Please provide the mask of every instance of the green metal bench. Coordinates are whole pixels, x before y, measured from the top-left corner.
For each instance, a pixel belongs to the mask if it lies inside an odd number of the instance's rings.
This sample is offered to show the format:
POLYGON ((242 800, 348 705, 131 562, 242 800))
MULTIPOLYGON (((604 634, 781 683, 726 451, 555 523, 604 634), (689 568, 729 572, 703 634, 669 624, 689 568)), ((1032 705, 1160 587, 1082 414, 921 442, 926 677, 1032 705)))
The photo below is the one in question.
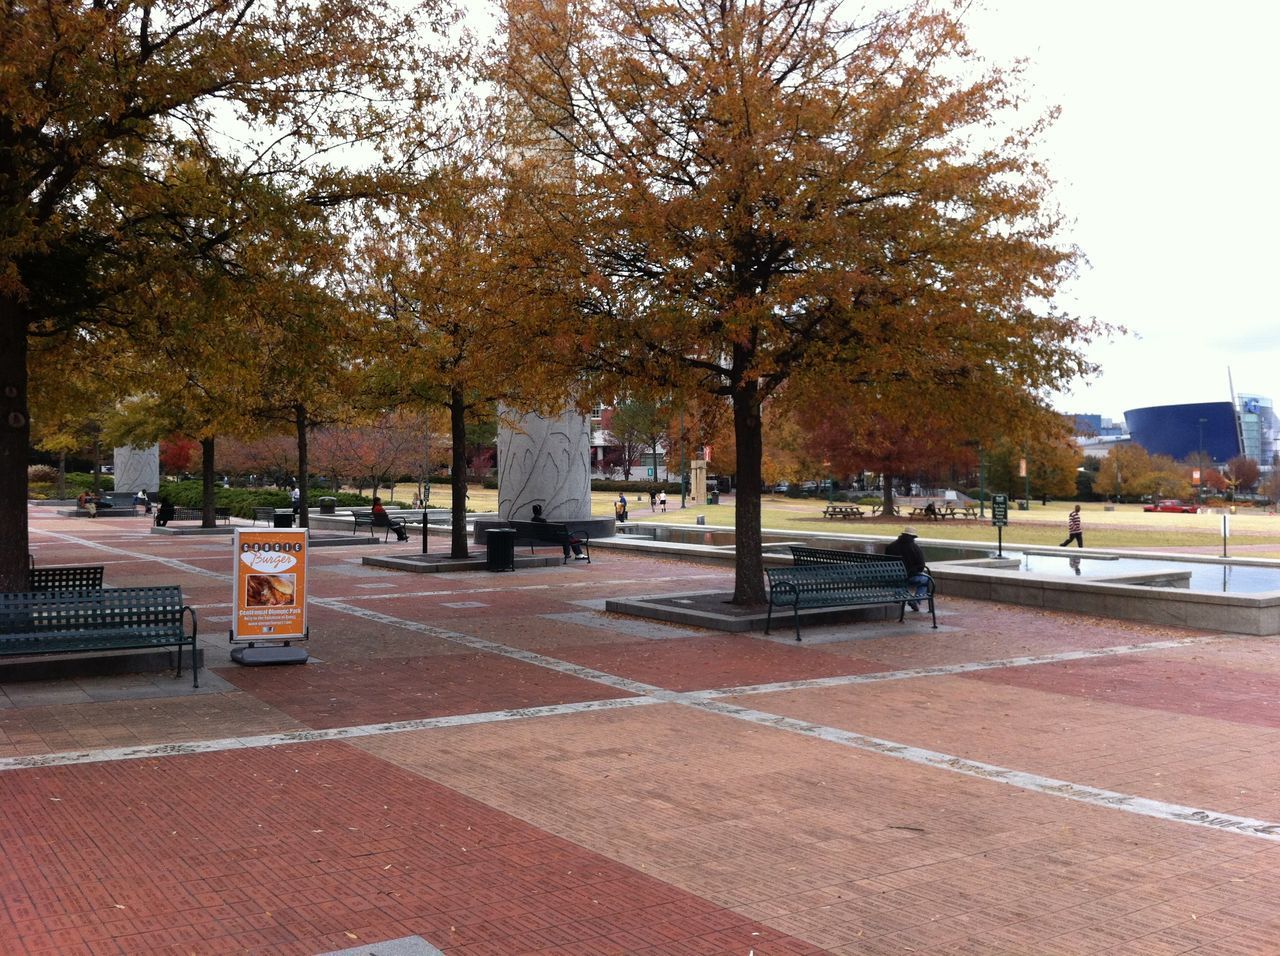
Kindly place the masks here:
POLYGON ((882 554, 838 549, 828 549, 791 545, 790 549, 795 566, 837 566, 890 561, 900 563, 899 559, 882 554))
POLYGON ((144 587, 0 593, 0 656, 21 656, 70 653, 91 653, 111 650, 176 647, 176 676, 182 676, 182 648, 190 646, 194 687, 198 688, 197 627, 195 610, 183 604, 180 586, 144 587), (184 632, 184 618, 190 615, 190 635, 184 632))
POLYGON ((104 565, 95 566, 64 566, 30 567, 28 574, 28 589, 33 592, 68 590, 84 590, 101 589, 104 575, 104 565))
MULTIPOLYGON (((907 603, 915 600, 915 586, 908 581, 905 568, 901 561, 881 556, 881 560, 849 564, 772 568, 766 569, 769 585, 769 604, 766 622, 766 634, 770 633, 772 614, 775 607, 792 607, 797 642, 801 640, 799 626, 799 609, 804 608, 845 607, 898 604, 900 609, 899 622, 903 622, 907 603)), ((933 594, 931 590, 922 600, 927 601, 934 629, 937 628, 933 594)))

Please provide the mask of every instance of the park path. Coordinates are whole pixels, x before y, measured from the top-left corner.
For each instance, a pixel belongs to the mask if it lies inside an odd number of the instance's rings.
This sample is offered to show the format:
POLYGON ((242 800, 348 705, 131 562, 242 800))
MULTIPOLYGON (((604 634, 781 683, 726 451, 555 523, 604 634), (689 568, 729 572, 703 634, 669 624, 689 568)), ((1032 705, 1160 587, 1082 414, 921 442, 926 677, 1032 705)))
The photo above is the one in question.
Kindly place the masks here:
POLYGON ((1280 774, 1272 754, 1280 740, 1280 652, 1274 642, 940 598, 940 630, 909 621, 807 628, 804 643, 639 622, 602 613, 605 597, 729 587, 725 568, 599 552, 593 562, 501 574, 412 575, 362 566, 361 556, 397 550, 395 545, 313 549, 312 662, 304 667, 239 668, 227 660, 228 539, 159 538, 131 519, 75 520, 32 510, 32 543, 39 564, 104 562, 108 584, 177 583, 198 610, 209 667, 198 692, 168 675, 0 684, 0 800, 6 861, 0 886, 0 953, 372 953, 396 940, 404 952, 462 954, 563 953, 1272 953, 1280 936, 1280 774))

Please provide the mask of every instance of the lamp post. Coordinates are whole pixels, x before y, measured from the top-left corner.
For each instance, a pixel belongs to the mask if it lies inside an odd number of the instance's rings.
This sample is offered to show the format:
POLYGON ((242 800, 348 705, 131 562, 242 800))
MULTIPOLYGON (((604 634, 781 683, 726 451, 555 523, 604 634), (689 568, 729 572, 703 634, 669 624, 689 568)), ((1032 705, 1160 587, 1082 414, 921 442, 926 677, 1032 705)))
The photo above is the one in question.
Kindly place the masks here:
POLYGON ((828 461, 823 463, 828 474, 827 485, 828 499, 828 503, 831 504, 834 502, 834 481, 831 472, 831 462, 828 461))
POLYGON ((1203 491, 1205 475, 1204 462, 1204 425, 1208 422, 1206 418, 1202 417, 1198 419, 1199 441, 1199 445, 1198 462, 1200 474, 1200 479, 1197 489, 1197 500, 1202 503, 1204 499, 1203 491))
POLYGON ((979 462, 979 515, 980 519, 985 517, 985 455, 981 443, 979 443, 978 448, 980 461, 979 462))
POLYGON ((681 509, 686 508, 685 460, 685 427, 684 410, 682 407, 680 419, 680 468, 681 500, 681 509))

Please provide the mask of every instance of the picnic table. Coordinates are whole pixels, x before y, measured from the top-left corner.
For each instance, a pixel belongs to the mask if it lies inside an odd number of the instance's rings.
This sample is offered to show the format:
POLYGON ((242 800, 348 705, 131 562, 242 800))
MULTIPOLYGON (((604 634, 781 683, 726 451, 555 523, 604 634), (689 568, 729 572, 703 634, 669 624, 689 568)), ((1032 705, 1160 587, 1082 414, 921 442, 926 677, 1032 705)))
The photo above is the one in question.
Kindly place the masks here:
POLYGON ((857 505, 846 505, 828 504, 824 509, 823 516, 827 518, 834 518, 838 517, 842 519, 855 518, 864 518, 864 513, 857 505))
MULTIPOLYGON (((883 505, 878 503, 871 506, 871 512, 873 517, 878 517, 882 513, 883 505)), ((900 509, 896 506, 894 506, 889 513, 893 516, 900 516, 900 509)))

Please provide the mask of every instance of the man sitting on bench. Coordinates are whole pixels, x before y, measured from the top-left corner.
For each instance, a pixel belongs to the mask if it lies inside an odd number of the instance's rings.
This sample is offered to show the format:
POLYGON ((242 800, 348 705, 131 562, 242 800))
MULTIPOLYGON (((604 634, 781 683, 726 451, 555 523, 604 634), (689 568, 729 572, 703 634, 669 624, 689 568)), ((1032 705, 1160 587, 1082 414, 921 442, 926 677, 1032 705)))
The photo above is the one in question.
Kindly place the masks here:
POLYGON ((919 600, 927 598, 930 578, 926 571, 926 563, 922 550, 916 542, 917 533, 913 526, 906 526, 897 539, 885 547, 885 555, 899 558, 903 562, 909 583, 915 585, 915 599, 907 602, 912 611, 919 611, 919 600))
MULTIPOLYGON (((583 554, 579 541, 570 534, 566 541, 562 542, 563 556, 566 561, 570 557, 571 549, 575 560, 587 560, 587 556, 583 554)), ((548 523, 542 512, 542 506, 535 503, 532 507, 532 514, 531 521, 538 523, 548 523)))
POLYGON ((383 505, 380 497, 374 497, 371 510, 373 527, 390 527, 395 531, 398 541, 404 542, 408 540, 408 535, 404 526, 404 520, 400 518, 391 519, 383 505))

